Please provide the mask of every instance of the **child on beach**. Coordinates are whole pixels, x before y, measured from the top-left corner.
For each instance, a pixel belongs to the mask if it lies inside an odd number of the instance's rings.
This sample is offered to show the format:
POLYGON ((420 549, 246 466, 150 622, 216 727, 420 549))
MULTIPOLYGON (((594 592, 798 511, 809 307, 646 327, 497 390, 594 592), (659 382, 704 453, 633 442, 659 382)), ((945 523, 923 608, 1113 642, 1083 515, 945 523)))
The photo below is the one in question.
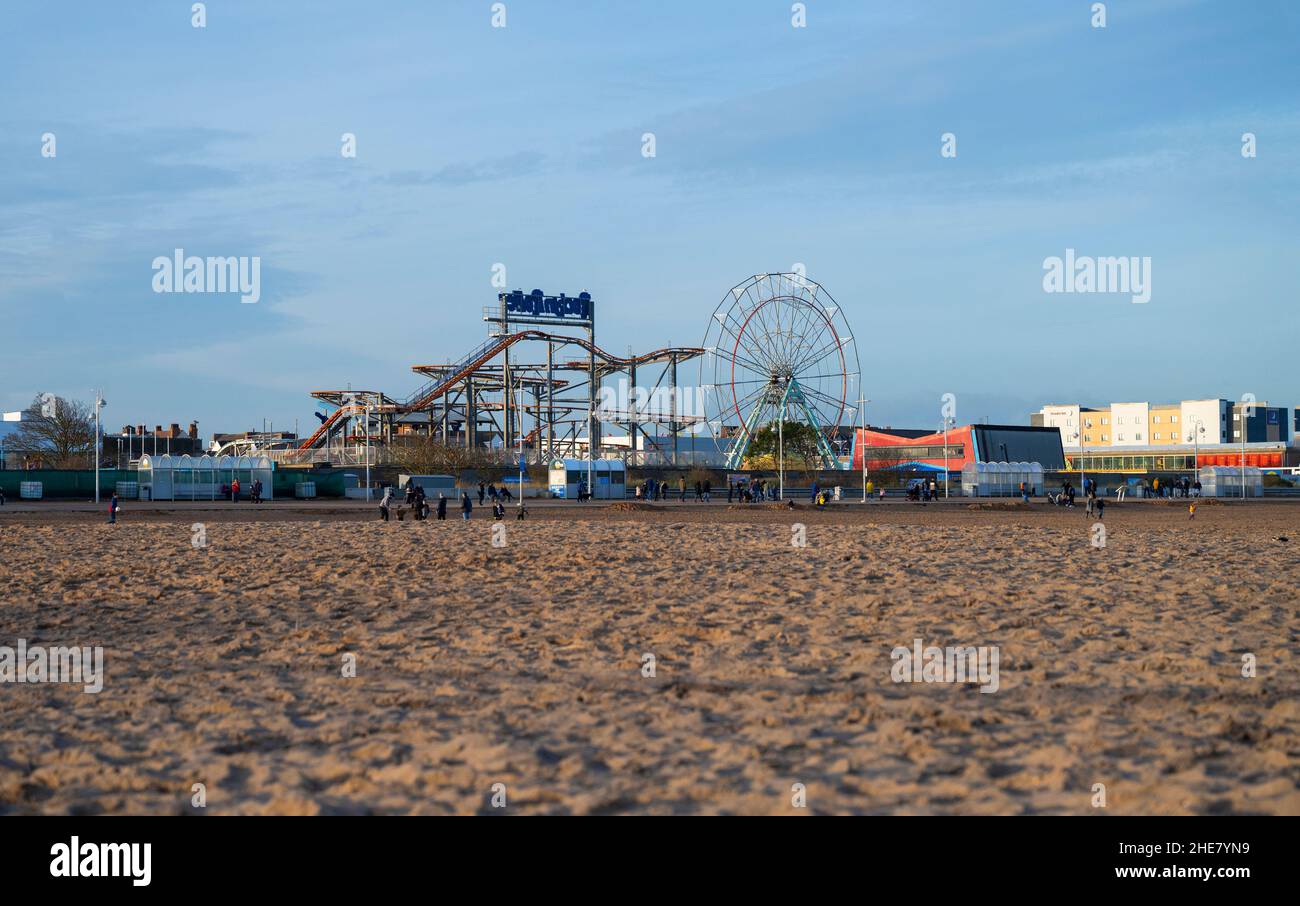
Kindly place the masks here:
POLYGON ((379 505, 382 521, 389 521, 390 509, 393 493, 392 487, 389 486, 384 489, 384 492, 379 505))
POLYGON ((437 507, 437 520, 445 520, 447 509, 447 500, 444 494, 440 492, 437 507))
POLYGON ((1101 497, 1096 498, 1095 510, 1097 518, 1100 522, 1103 518, 1105 503, 1105 499, 1101 497))
POLYGON ((1189 504, 1189 519, 1194 519, 1195 515, 1196 505, 1193 501, 1193 503, 1189 504))
POLYGON ((109 524, 115 524, 117 514, 120 509, 120 505, 116 493, 114 493, 109 503, 109 513, 108 520, 109 524))

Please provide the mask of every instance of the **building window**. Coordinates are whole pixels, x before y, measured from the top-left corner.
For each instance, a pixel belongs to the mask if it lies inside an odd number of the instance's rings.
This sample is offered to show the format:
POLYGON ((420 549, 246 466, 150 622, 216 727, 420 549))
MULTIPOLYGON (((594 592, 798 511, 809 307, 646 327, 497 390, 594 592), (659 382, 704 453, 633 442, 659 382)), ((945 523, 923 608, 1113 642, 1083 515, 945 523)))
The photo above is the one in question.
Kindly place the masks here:
POLYGON ((1109 439, 1107 434, 1103 434, 1102 433, 1101 438, 1103 442, 1107 442, 1109 439))
POLYGON ((1122 433, 1118 435, 1117 436, 1117 440, 1121 442, 1125 441, 1125 437, 1122 433))
POLYGON ((1176 415, 1171 415, 1170 419, 1171 423, 1175 424, 1178 423, 1178 416, 1176 415))
POLYGON ((1162 418, 1158 415, 1154 415, 1156 416, 1153 416, 1153 423, 1158 424, 1160 423, 1161 419, 1162 418))
POLYGON ((1141 441, 1142 437, 1141 433, 1137 433, 1133 436, 1135 437, 1135 441, 1141 441))
POLYGON ((1160 441, 1161 437, 1160 433, 1157 432, 1152 435, 1152 439, 1156 441, 1160 441))

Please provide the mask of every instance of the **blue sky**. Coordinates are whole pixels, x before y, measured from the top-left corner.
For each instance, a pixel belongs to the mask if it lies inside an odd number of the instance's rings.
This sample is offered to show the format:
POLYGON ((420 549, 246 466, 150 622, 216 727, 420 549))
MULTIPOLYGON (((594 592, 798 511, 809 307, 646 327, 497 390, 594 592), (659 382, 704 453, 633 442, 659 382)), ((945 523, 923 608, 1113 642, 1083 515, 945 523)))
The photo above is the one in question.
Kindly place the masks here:
POLYGON ((699 343, 724 292, 750 275, 799 263, 837 298, 854 330, 873 423, 930 427, 944 392, 957 394, 959 419, 1021 422, 1047 402, 1241 397, 1300 405, 1294 378, 1300 250, 1300 3, 1137 0, 1108 2, 1106 29, 1091 28, 1090 2, 807 2, 807 28, 792 28, 790 2, 507 2, 507 28, 491 28, 491 2, 207 2, 207 28, 190 27, 190 2, 6 2, 0 17, 0 410, 23 407, 42 390, 84 399, 104 387, 107 425, 199 420, 203 433, 313 423, 310 390, 354 385, 404 396, 419 383, 409 365, 455 359, 483 339, 493 263, 505 263, 511 287, 592 293, 599 305, 599 344, 614 352, 699 343), (151 261, 179 246, 191 254, 261 256, 262 301, 242 306, 234 295, 154 294, 151 261), (1136 306, 1124 295, 1049 295, 1042 290, 1043 260, 1072 247, 1082 255, 1151 256, 1153 299, 1136 306), (1241 157, 1241 133, 1257 134, 1258 157, 1241 157), (357 135, 357 158, 339 155, 341 133, 357 135), (940 157, 940 135, 957 135, 957 158, 940 157), (44 132, 57 135, 57 158, 40 156, 44 132), (657 157, 641 157, 642 133, 655 132, 657 157))

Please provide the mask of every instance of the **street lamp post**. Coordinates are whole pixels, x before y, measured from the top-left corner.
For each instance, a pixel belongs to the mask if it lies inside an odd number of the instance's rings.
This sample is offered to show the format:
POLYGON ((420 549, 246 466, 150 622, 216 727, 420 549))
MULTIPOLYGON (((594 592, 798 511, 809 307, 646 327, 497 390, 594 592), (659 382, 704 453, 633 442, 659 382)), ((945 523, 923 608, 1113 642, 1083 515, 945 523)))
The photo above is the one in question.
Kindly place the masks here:
POLYGON ((1241 429, 1240 430, 1242 440, 1241 447, 1241 499, 1245 499, 1246 495, 1245 488, 1245 483, 1247 425, 1246 413, 1243 406, 1242 416, 1240 420, 1241 429))
POLYGON ((783 447, 783 437, 784 405, 778 413, 778 499, 784 501, 784 470, 783 447))
POLYGON ((872 401, 864 398, 859 398, 859 407, 862 417, 862 441, 861 445, 862 463, 862 498, 864 505, 867 501, 867 473, 868 469, 867 462, 866 429, 867 429, 866 410, 866 405, 872 401))
POLYGON ((363 427, 365 434, 366 443, 365 448, 365 460, 367 501, 372 501, 370 461, 370 437, 369 433, 370 411, 370 404, 368 398, 364 408, 365 421, 363 427))
POLYGON ((97 505, 100 501, 100 463, 101 425, 100 410, 106 403, 102 396, 101 391, 95 390, 95 426, 94 449, 95 489, 95 502, 97 505))
POLYGON ((1072 437, 1077 438, 1079 442, 1079 460, 1078 464, 1079 468, 1080 486, 1080 491, 1086 494, 1086 490, 1084 486, 1086 480, 1083 467, 1083 462, 1084 440, 1081 427, 1072 437))
POLYGON ((1201 419, 1197 418, 1193 420, 1193 426, 1189 439, 1194 443, 1194 474, 1193 478, 1194 482, 1199 480, 1199 435, 1206 433, 1201 419))
POLYGON ((951 426, 955 423, 955 419, 950 416, 945 416, 942 423, 942 427, 944 438, 944 461, 945 483, 944 487, 945 495, 945 499, 949 499, 949 485, 948 432, 951 426))
MULTIPOLYGON (((518 507, 523 508, 523 489, 522 485, 524 474, 523 443, 522 418, 517 415, 516 420, 517 429, 519 433, 519 443, 518 447, 519 463, 518 484, 517 488, 518 496, 518 507)), ((522 401, 522 383, 517 389, 517 399, 516 412, 520 414, 523 410, 522 401)), ((538 437, 540 444, 540 430, 538 437)))

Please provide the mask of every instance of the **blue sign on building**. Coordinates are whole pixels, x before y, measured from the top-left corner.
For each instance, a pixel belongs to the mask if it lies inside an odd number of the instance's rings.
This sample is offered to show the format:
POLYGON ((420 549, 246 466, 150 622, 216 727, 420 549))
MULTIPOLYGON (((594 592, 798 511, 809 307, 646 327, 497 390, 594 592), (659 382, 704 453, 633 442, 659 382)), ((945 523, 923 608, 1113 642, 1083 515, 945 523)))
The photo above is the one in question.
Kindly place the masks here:
POLYGON ((534 289, 531 293, 525 294, 518 290, 508 293, 501 293, 499 299, 504 302, 507 312, 529 316, 553 317, 571 320, 590 321, 592 316, 592 301, 589 293, 583 292, 573 298, 562 293, 557 296, 547 296, 539 289, 534 289))

